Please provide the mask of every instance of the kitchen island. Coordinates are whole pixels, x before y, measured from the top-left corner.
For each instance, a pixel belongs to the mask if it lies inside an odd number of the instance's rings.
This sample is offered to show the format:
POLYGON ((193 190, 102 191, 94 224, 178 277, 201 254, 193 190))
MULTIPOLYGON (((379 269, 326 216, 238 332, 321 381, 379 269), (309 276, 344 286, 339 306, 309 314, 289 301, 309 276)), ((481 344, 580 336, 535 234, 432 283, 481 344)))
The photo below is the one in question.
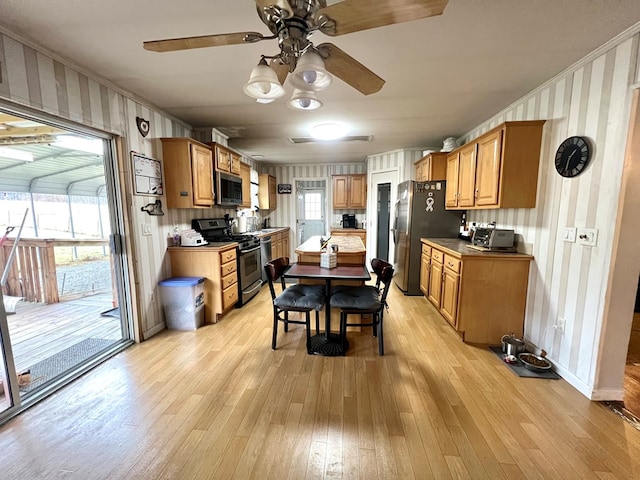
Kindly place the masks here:
POLYGON ((337 265, 365 265, 366 259, 366 249, 360 236, 335 236, 329 237, 313 236, 294 250, 298 257, 298 263, 305 264, 320 264, 320 255, 325 252, 321 250, 321 238, 329 238, 328 245, 338 245, 337 258, 337 265))

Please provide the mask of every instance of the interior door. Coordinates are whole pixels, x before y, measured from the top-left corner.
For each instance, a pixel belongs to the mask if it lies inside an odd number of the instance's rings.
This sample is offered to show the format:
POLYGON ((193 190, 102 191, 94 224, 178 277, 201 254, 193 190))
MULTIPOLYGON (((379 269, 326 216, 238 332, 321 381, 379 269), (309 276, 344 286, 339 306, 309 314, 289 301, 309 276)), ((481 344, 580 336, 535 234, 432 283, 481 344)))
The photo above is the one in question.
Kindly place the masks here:
MULTIPOLYGON (((371 174, 367 196, 367 212, 377 212, 374 214, 369 214, 365 222, 363 222, 363 227, 371 232, 377 232, 377 234, 368 234, 366 247, 367 253, 367 265, 370 265, 370 261, 374 257, 373 253, 377 253, 379 240, 386 235, 386 242, 388 245, 387 255, 389 260, 394 259, 396 246, 393 237, 393 229, 395 226, 395 207, 398 190, 398 183, 399 174, 397 168, 392 170, 378 171, 371 174), (390 217, 387 224, 387 219, 378 217, 378 193, 379 188, 387 189, 386 185, 389 186, 389 196, 388 200, 390 217)), ((383 216, 388 215, 383 208, 381 211, 383 216)))
POLYGON ((313 180, 296 181, 296 193, 297 197, 296 208, 296 219, 298 244, 302 244, 311 237, 319 235, 325 235, 327 232, 326 217, 326 180, 311 181, 313 180))

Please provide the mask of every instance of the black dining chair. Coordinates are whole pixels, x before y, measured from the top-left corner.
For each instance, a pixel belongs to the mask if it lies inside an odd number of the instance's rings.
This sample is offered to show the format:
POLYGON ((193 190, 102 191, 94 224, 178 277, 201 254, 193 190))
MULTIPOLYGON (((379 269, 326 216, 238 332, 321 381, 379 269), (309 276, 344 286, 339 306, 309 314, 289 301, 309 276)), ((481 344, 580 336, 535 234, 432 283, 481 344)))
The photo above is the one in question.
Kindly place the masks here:
POLYGON ((380 259, 372 259, 372 268, 377 277, 375 286, 371 285, 357 286, 339 286, 333 290, 330 300, 330 307, 335 308, 340 308, 340 330, 341 342, 345 343, 347 326, 371 326, 373 335, 378 338, 379 355, 384 355, 384 343, 383 326, 384 310, 387 306, 387 297, 394 271, 393 266, 387 262, 380 259), (357 322, 348 322, 349 315, 360 315, 361 320, 357 322), (371 321, 365 321, 363 315, 371 314, 371 321))
POLYGON ((278 322, 284 322, 284 331, 288 332, 288 324, 300 324, 306 326, 306 344, 307 352, 310 353, 310 312, 315 309, 316 315, 316 333, 319 333, 319 312, 325 304, 325 298, 324 285, 318 285, 294 284, 287 287, 283 274, 289 266, 289 257, 280 257, 269 262, 264 266, 273 302, 273 311, 274 317, 272 343, 272 349, 276 350, 278 322), (288 312, 305 312, 305 320, 291 320, 288 312), (282 289, 280 294, 276 294, 275 286, 279 279, 282 289))

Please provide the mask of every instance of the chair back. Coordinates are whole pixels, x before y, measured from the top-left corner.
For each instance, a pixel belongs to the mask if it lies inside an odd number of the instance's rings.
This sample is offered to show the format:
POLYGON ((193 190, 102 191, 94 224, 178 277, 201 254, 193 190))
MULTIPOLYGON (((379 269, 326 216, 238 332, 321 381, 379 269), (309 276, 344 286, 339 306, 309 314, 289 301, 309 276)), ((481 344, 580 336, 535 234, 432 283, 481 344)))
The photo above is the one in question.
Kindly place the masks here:
POLYGON ((392 265, 387 263, 382 269, 378 277, 378 281, 384 284, 384 289, 382 290, 382 294, 380 300, 382 305, 387 306, 386 300, 391 283, 392 277, 393 279, 394 270, 392 265))
POLYGON ((276 294, 274 285, 279 279, 283 290, 285 289, 285 283, 284 279, 282 275, 287 269, 289 265, 289 257, 279 257, 281 258, 274 259, 266 264, 264 267, 268 281, 272 299, 275 299, 277 295, 276 294))
POLYGON ((378 258, 373 258, 371 262, 372 269, 376 275, 376 280, 375 287, 378 292, 380 291, 380 284, 382 280, 381 278, 383 273, 384 269, 391 267, 393 273, 393 268, 391 264, 383 260, 378 258))

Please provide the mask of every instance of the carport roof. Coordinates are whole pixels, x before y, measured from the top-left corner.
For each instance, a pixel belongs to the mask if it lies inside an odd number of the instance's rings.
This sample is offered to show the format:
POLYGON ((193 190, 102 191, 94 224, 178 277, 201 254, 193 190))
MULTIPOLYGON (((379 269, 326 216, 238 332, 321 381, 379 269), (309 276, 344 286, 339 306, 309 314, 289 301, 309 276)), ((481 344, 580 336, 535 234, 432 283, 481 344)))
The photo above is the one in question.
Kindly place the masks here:
POLYGON ((104 195, 105 185, 104 158, 101 147, 102 140, 91 140, 89 149, 86 145, 77 145, 71 142, 62 142, 60 140, 77 139, 61 129, 0 113, 0 191, 89 196, 104 195))

